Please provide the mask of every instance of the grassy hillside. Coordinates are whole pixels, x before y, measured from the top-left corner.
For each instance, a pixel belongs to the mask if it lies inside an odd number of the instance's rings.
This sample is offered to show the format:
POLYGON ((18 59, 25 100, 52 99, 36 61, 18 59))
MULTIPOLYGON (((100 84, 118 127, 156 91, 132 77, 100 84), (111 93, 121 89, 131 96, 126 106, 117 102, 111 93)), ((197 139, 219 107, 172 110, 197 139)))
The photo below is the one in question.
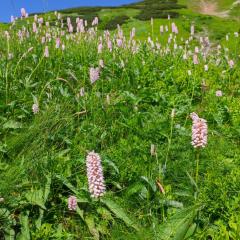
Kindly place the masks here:
MULTIPOLYGON (((158 37, 159 31, 158 24, 166 24, 169 14, 178 24, 179 28, 181 28, 182 34, 185 35, 189 32, 189 27, 192 23, 196 23, 198 32, 208 32, 209 35, 217 40, 221 40, 225 38, 225 34, 231 29, 231 31, 240 31, 239 22, 240 11, 239 4, 232 5, 235 1, 231 0, 211 1, 198 1, 178 0, 180 1, 173 0, 169 1, 163 0, 147 0, 143 1, 140 1, 136 3, 114 8, 110 7, 97 7, 73 8, 60 11, 63 15, 64 22, 66 22, 67 17, 71 17, 74 26, 74 20, 78 17, 87 20, 91 22, 97 15, 100 21, 99 25, 99 29, 104 30, 115 30, 118 24, 121 25, 124 31, 128 32, 130 28, 134 25, 138 26, 137 37, 140 39, 147 39, 149 30, 149 22, 151 18, 158 19, 157 24, 154 28, 154 35, 158 37), (201 2, 208 3, 216 3, 216 9, 208 14, 201 14, 201 2), (227 16, 222 17, 221 13, 228 11, 227 16)), ((47 15, 54 20, 55 19, 53 13, 47 15)))
POLYGON ((185 2, 151 0, 118 8, 82 8, 63 10, 60 15, 52 12, 22 19, 0 28, 0 239, 35 240, 72 240, 76 239, 111 240, 199 240, 240 240, 240 116, 239 112, 240 106, 240 47, 239 26, 237 20, 231 17, 224 18, 200 13, 185 2))

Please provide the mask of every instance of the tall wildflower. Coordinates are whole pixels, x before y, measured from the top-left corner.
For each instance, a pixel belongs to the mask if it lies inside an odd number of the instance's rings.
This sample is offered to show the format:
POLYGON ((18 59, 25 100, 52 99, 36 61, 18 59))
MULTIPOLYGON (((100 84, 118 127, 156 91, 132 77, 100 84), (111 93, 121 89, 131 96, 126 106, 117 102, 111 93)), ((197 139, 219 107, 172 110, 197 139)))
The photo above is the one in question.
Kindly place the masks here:
POLYGON ((194 65, 195 65, 199 64, 198 57, 195 53, 193 56, 193 61, 194 65))
POLYGON ((61 43, 61 42, 60 38, 56 38, 56 46, 55 44, 56 48, 59 48, 61 43))
POLYGON ((195 31, 194 25, 191 25, 191 35, 194 35, 195 31))
POLYGON ((98 54, 102 53, 102 51, 103 45, 101 41, 98 45, 98 54))
POLYGON ((175 23, 172 23, 171 28, 172 26, 172 33, 178 34, 178 29, 175 23))
POLYGON ((151 143, 150 152, 151 156, 155 156, 156 154, 156 145, 152 144, 151 143))
POLYGON ((48 46, 46 46, 44 52, 44 57, 48 58, 49 56, 49 51, 48 46))
POLYGON ((99 20, 98 17, 95 17, 92 23, 92 26, 98 25, 99 20))
POLYGON ((11 23, 14 23, 15 21, 15 17, 13 16, 12 15, 10 21, 11 19, 11 23))
POLYGON ((103 196, 106 190, 105 184, 104 181, 103 171, 101 163, 101 160, 100 155, 94 152, 90 152, 87 156, 86 160, 87 170, 87 175, 88 181, 89 191, 92 197, 97 198, 103 196))
POLYGON ((134 29, 133 27, 130 33, 130 37, 131 39, 135 37, 136 31, 135 27, 134 29))
POLYGON ((27 17, 27 13, 25 9, 26 8, 21 8, 21 15, 23 18, 27 17))
POLYGON ((164 26, 162 24, 160 27, 160 33, 163 34, 164 32, 164 26))
POLYGON ((112 43, 110 39, 108 39, 107 44, 107 46, 110 52, 112 52, 112 43))
POLYGON ((217 97, 222 97, 223 95, 223 94, 221 90, 217 90, 215 94, 217 97))
POLYGON ((39 112, 39 105, 36 103, 35 102, 32 106, 32 110, 34 114, 40 113, 39 112))
POLYGON ((118 47, 122 47, 123 45, 123 40, 122 39, 118 39, 116 40, 117 44, 118 47))
POLYGON ((92 84, 99 79, 99 68, 90 68, 90 80, 92 84))
POLYGON ((194 52, 195 50, 195 53, 199 53, 199 49, 196 45, 194 52))
POLYGON ((235 64, 233 60, 229 60, 228 65, 229 63, 230 68, 233 68, 235 64))
POLYGON ((104 68, 104 62, 101 58, 99 61, 99 66, 100 68, 104 68))
POLYGON ((85 94, 85 90, 83 86, 82 88, 81 88, 79 93, 82 98, 85 94))
POLYGON ((199 116, 195 113, 191 113, 190 117, 191 117, 193 122, 192 129, 192 144, 194 148, 204 148, 207 144, 208 129, 207 122, 205 119, 199 118, 199 116))
POLYGON ((77 198, 74 196, 70 196, 68 199, 68 209, 72 211, 76 211, 77 207, 77 198))

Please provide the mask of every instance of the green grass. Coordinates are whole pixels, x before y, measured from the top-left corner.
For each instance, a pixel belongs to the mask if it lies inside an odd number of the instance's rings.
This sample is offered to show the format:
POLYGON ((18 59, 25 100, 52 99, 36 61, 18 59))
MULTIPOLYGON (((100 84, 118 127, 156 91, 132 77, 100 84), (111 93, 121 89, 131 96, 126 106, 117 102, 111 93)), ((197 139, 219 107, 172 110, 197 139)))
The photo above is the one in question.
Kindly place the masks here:
POLYGON ((120 9, 102 9, 98 14, 100 18, 100 19, 104 20, 106 19, 110 19, 117 16, 125 15, 130 17, 133 18, 138 14, 139 14, 140 10, 136 9, 122 8, 118 8, 120 9))

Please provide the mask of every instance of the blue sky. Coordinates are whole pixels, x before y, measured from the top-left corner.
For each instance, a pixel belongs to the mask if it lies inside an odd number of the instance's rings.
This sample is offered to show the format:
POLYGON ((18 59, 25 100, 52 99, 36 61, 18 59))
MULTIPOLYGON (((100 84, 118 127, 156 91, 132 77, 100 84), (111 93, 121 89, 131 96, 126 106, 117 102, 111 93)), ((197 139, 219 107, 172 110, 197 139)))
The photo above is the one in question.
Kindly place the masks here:
POLYGON ((18 16, 20 15, 20 8, 24 7, 29 13, 37 12, 41 12, 59 9, 70 8, 70 7, 89 6, 116 6, 133 2, 136 2, 136 0, 0 0, 0 22, 9 22, 10 20, 11 15, 18 16))

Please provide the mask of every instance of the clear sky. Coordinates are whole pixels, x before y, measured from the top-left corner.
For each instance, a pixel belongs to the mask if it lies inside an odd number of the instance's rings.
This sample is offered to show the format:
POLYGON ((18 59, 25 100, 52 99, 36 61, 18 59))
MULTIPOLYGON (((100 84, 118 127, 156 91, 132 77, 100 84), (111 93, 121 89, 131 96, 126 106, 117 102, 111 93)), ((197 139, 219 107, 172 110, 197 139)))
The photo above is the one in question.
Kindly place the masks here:
POLYGON ((0 0, 0 22, 9 22, 10 20, 11 15, 15 16, 19 16, 20 14, 20 8, 25 7, 28 13, 39 12, 43 12, 53 10, 63 9, 66 8, 84 6, 116 6, 129 3, 135 2, 138 0, 0 0))

